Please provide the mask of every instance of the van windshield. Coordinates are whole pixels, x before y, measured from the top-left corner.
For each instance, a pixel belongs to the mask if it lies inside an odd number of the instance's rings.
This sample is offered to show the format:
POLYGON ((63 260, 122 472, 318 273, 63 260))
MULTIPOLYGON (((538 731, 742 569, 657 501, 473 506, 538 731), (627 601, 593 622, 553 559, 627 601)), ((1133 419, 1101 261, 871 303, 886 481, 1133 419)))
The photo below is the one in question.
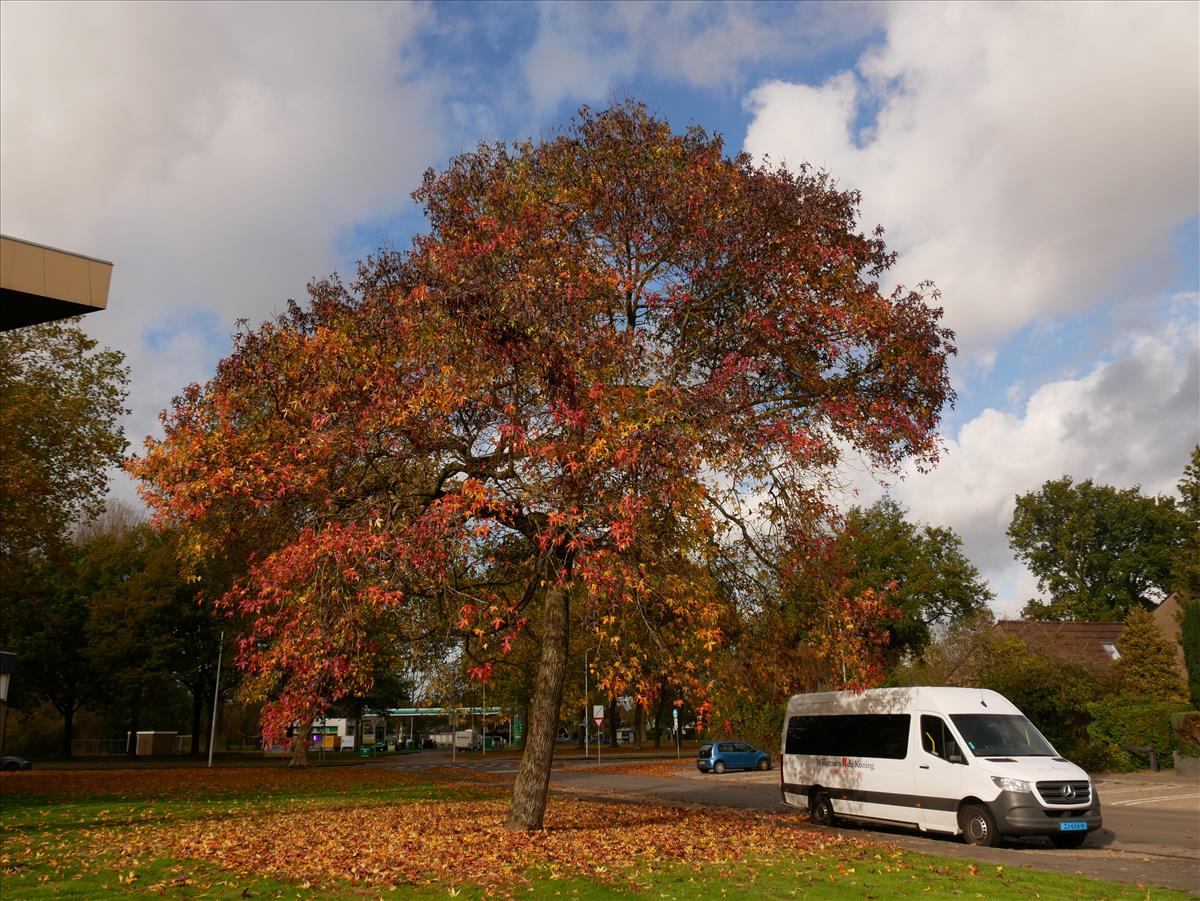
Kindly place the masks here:
POLYGON ((967 714, 951 715, 951 719, 971 752, 978 757, 992 757, 1059 756, 1053 748, 1024 715, 967 714))

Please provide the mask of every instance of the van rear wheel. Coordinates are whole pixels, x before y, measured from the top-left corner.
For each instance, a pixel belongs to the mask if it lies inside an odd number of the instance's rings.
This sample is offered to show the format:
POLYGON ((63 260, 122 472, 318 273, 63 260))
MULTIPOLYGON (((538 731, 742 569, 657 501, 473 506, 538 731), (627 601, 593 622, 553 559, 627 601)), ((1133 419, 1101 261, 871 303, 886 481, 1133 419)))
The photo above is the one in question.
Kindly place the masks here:
POLYGON ((810 819, 813 824, 826 827, 835 825, 836 818, 829 795, 825 792, 819 791, 814 794, 810 800, 810 819))
POLYGON ((959 825, 965 842, 971 845, 990 847, 996 846, 999 842, 1000 838, 994 819, 988 809, 982 805, 971 804, 963 806, 959 814, 959 825))

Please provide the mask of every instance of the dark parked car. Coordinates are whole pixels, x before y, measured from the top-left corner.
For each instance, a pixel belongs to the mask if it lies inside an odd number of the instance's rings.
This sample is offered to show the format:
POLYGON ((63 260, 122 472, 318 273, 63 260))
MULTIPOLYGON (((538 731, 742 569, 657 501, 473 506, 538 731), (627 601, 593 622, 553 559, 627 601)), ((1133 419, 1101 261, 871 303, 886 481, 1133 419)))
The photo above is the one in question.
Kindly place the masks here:
POLYGON ((21 757, 13 756, 0 757, 0 770, 7 771, 27 771, 31 769, 31 762, 21 757))
POLYGON ((735 740, 722 740, 703 744, 699 748, 696 763, 698 769, 702 772, 724 773, 727 769, 755 769, 763 771, 771 769, 771 758, 769 754, 743 742, 735 740))

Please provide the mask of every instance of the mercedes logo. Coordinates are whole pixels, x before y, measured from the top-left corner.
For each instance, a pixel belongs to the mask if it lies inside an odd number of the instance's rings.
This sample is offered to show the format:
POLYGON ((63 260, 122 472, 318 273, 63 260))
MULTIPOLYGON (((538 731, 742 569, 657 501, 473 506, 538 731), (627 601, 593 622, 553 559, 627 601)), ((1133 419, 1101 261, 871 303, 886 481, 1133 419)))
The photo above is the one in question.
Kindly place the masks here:
POLYGON ((1071 800, 1075 799, 1076 795, 1075 787, 1069 784, 1064 787, 1064 796, 1067 800, 1071 800))

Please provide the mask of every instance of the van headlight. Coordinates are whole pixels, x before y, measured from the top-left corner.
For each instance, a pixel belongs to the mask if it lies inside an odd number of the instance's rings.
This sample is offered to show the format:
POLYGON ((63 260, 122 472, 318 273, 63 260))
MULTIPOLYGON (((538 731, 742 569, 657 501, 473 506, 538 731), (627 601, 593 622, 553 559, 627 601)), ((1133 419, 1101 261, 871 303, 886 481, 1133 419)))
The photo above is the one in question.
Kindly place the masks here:
POLYGON ((992 776, 992 780, 1000 789, 1014 792, 1031 793, 1033 789, 1031 782, 1009 777, 992 776))

